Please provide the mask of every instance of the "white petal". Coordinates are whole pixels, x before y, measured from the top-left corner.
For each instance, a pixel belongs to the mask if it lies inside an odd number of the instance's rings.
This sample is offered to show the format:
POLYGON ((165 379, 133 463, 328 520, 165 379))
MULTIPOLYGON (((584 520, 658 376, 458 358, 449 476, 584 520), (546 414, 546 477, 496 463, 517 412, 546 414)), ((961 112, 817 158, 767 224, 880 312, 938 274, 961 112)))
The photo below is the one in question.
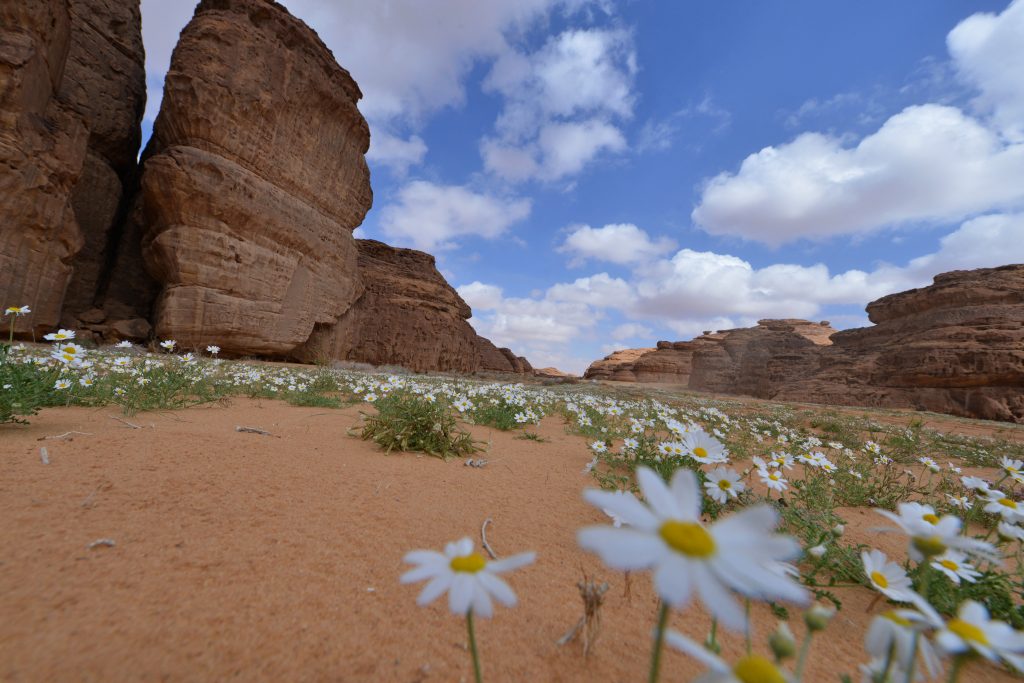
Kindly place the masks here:
POLYGON ((670 552, 659 538, 651 534, 627 528, 616 528, 605 526, 583 528, 577 534, 579 545, 586 550, 597 553, 608 566, 624 571, 648 568, 667 553, 670 552))
POLYGON ((481 585, 496 599, 507 607, 513 607, 517 604, 517 599, 515 594, 505 581, 485 570, 479 573, 477 578, 481 585))
POLYGON ((532 564, 536 558, 536 553, 532 552, 527 552, 508 557, 500 560, 492 561, 487 564, 487 571, 495 574, 508 572, 524 566, 532 564))
POLYGON ((675 608, 681 608, 689 602, 692 589, 692 584, 689 573, 689 563, 683 558, 674 553, 669 553, 657 566, 654 573, 654 582, 657 593, 667 603, 675 608))
POLYGON ((408 571, 401 576, 400 581, 401 584, 413 583, 437 576, 448 571, 445 567, 434 564, 428 564, 419 566, 408 571))
POLYGON ((693 570, 692 576, 694 583, 703 603, 710 613, 717 618, 722 625, 731 630, 739 632, 745 632, 747 627, 744 611, 728 589, 710 572, 709 568, 700 563, 690 563, 693 570))
POLYGON ((448 558, 441 553, 429 550, 418 550, 407 553, 402 560, 406 563, 424 565, 436 562, 446 563, 448 558))
POLYGON ((730 673, 731 669, 726 662, 699 644, 671 629, 667 629, 665 633, 665 643, 691 657, 710 669, 718 673, 730 673))
POLYGON ((464 537, 456 542, 457 556, 465 556, 474 552, 474 543, 470 537, 464 537))
MULTIPOLYGON (((669 489, 660 475, 646 467, 638 467, 636 474, 638 483, 641 491, 647 502, 658 516, 662 518, 678 519, 682 518, 683 513, 669 489)), ((692 478, 694 473, 687 471, 692 478)))
POLYGON ((483 618, 490 618, 493 614, 493 605, 487 590, 484 587, 479 580, 482 574, 482 572, 474 576, 473 587, 472 610, 474 615, 483 618))
POLYGON ((593 489, 584 491, 584 499, 589 503, 600 509, 605 509, 620 518, 623 522, 641 530, 648 531, 654 530, 659 524, 657 517, 629 491, 621 494, 593 489))
POLYGON ((462 572, 456 572, 449 593, 449 606, 452 613, 464 616, 469 610, 474 593, 474 583, 472 575, 462 572))
POLYGON ((437 576, 427 583, 417 599, 417 604, 423 606, 432 602, 450 588, 454 577, 454 573, 448 572, 437 576))
POLYGON ((681 468, 676 471, 671 480, 671 492, 679 507, 681 514, 679 518, 684 521, 697 520, 702 512, 702 500, 695 474, 690 470, 681 468))

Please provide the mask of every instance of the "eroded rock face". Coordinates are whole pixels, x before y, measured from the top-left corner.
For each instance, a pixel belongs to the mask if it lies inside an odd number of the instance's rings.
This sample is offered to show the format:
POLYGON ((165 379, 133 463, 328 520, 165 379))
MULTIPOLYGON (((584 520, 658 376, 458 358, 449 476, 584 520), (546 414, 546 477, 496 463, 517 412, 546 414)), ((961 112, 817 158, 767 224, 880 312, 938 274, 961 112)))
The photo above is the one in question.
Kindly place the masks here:
POLYGON ((30 305, 34 314, 17 320, 18 332, 41 331, 57 325, 72 268, 70 264, 84 242, 69 199, 84 163, 89 133, 80 115, 57 97, 67 60, 71 24, 66 0, 0 0, 0 301, 5 305, 30 305))
POLYGON ((1024 264, 997 268, 950 272, 936 276, 933 285, 887 296, 868 305, 867 310, 875 326, 836 333, 833 346, 822 353, 812 374, 786 383, 775 395, 780 399, 856 405, 914 408, 984 419, 1024 422, 1024 264))
POLYGON ((149 271, 162 285, 153 314, 156 335, 175 338, 183 347, 214 342, 236 354, 287 355, 306 342, 316 326, 334 326, 362 293, 352 230, 359 225, 373 202, 365 156, 369 142, 369 128, 355 105, 362 95, 356 84, 311 29, 271 0, 202 0, 175 48, 141 181, 141 252, 149 271))
POLYGON ((719 393, 733 393, 768 398, 774 396, 783 382, 806 373, 815 366, 820 348, 831 345, 830 337, 837 332, 826 322, 817 323, 797 319, 759 320, 756 327, 727 330, 698 338, 699 346, 694 349, 689 388, 719 393))
POLYGON ((646 354, 656 350, 653 348, 643 348, 639 349, 626 349, 613 352, 599 361, 592 363, 584 373, 584 379, 620 381, 637 381, 634 369, 635 363, 646 354))
POLYGON ((142 43, 140 0, 68 0, 71 30, 69 51, 59 97, 81 116, 89 132, 87 155, 79 178, 72 192, 72 206, 83 236, 83 247, 74 260, 74 270, 64 304, 64 317, 71 325, 78 314, 92 308, 105 272, 115 224, 121 220, 121 208, 126 186, 133 181, 141 136, 140 124, 146 103, 145 55, 142 43))
POLYGON ((381 365, 398 365, 417 371, 438 370, 471 373, 483 370, 524 373, 529 371, 529 364, 506 349, 499 349, 476 333, 467 321, 471 316, 471 309, 436 269, 434 256, 419 251, 392 247, 374 240, 357 240, 359 275, 365 289, 361 297, 333 324, 318 325, 307 343, 296 350, 295 357, 304 361, 339 359, 381 365))

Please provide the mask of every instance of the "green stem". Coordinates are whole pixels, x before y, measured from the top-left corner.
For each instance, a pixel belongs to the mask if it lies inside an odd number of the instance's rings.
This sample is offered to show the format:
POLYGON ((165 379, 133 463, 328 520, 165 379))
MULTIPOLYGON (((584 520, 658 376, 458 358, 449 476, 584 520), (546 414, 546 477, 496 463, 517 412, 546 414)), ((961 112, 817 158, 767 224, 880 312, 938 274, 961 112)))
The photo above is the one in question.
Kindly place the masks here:
POLYGON ((905 683, 912 683, 915 679, 916 666, 921 635, 919 632, 915 632, 911 656, 905 681, 905 683))
POLYGON ((658 620, 655 636, 655 641, 652 652, 649 676, 649 683, 656 683, 659 675, 661 655, 668 618, 669 610, 667 603, 661 601, 659 609, 658 620))
POLYGON ((876 683, 888 683, 889 677, 895 656, 895 644, 890 646, 887 655, 886 664, 881 678, 876 683))
POLYGON ((746 631, 745 636, 746 654, 750 657, 752 650, 751 637, 751 625, 750 620, 751 604, 749 598, 745 600, 746 631))
POLYGON ((470 648, 474 669, 475 679, 476 683, 482 683, 482 678, 481 669, 476 642, 472 608, 467 613, 467 628, 470 648))
POLYGON ((956 683, 958 682, 961 670, 968 658, 962 656, 954 657, 953 663, 948 680, 948 683, 956 683))
POLYGON ((797 681, 801 683, 807 656, 813 636, 813 632, 808 630, 802 643, 799 654, 795 671, 795 676, 797 681))

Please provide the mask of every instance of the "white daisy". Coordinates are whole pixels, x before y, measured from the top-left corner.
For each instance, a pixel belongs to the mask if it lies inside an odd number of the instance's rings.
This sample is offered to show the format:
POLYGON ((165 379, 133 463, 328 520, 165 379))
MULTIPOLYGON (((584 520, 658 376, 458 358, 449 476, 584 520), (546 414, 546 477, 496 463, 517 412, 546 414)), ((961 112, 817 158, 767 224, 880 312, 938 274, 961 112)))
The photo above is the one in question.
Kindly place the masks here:
POLYGON ((447 591, 449 598, 449 609, 453 614, 466 616, 471 610, 474 616, 489 618, 493 613, 492 597, 510 608, 518 602, 513 591, 499 575, 535 562, 535 553, 523 553, 500 560, 489 561, 475 551, 473 541, 466 537, 456 542, 448 543, 443 553, 427 550, 412 551, 405 556, 404 561, 417 566, 403 574, 400 580, 403 584, 429 580, 416 602, 421 606, 427 605, 447 591))
POLYGON ((982 575, 968 562, 965 554, 954 550, 949 550, 931 561, 931 566, 939 570, 953 581, 957 585, 961 585, 961 579, 973 584, 982 575))
POLYGON ((176 340, 165 340, 160 342, 161 347, 168 351, 173 351, 176 345, 176 340))
POLYGON ((873 588, 892 600, 898 602, 913 602, 917 596, 912 587, 912 582, 902 567, 895 562, 889 561, 886 555, 879 550, 874 549, 869 552, 865 551, 861 553, 861 557, 865 574, 873 588))
POLYGON ((722 443, 703 430, 698 428, 686 434, 682 444, 686 454, 702 464, 722 463, 727 461, 728 455, 722 443))
MULTIPOLYGON (((931 679, 939 674, 941 664, 937 653, 928 640, 921 634, 942 622, 941 617, 922 599, 917 600, 920 611, 905 609, 887 611, 875 617, 871 622, 865 634, 865 649, 874 658, 868 668, 874 668, 874 663, 882 661, 882 670, 892 654, 894 668, 900 672, 910 671, 915 649, 931 679)), ((906 680, 905 672, 901 678, 895 671, 890 670, 890 681, 906 680)))
POLYGON ((1000 538, 1007 541, 1013 540, 1024 541, 1024 528, 1018 525, 1005 522, 1000 522, 997 528, 997 532, 1000 538))
POLYGON ((652 470, 641 466, 637 471, 637 481, 648 504, 642 503, 630 493, 620 495, 589 489, 583 494, 586 500, 600 509, 607 508, 628 524, 630 528, 588 527, 578 533, 579 544, 585 549, 597 553, 608 566, 620 570, 653 569, 654 585, 663 600, 674 607, 684 607, 696 591, 706 608, 725 626, 734 630, 744 630, 746 621, 743 610, 730 593, 730 589, 755 599, 806 603, 808 595, 801 586, 785 575, 781 563, 800 556, 800 546, 795 539, 773 533, 778 521, 777 513, 769 506, 750 507, 705 527, 700 520, 702 501, 695 473, 685 469, 677 470, 669 486, 652 470))
POLYGON ((724 660, 701 645, 673 630, 666 630, 665 641, 671 646, 698 661, 710 670, 695 679, 693 683, 789 683, 793 680, 792 676, 763 656, 752 654, 741 657, 733 667, 724 660))
POLYGON ((782 477, 781 471, 776 469, 771 470, 765 469, 759 469, 757 473, 761 479, 762 483, 766 485, 771 490, 782 492, 788 488, 788 481, 782 477))
POLYGON ((63 379, 59 379, 54 383, 54 388, 58 390, 66 390, 70 388, 72 384, 69 380, 63 379))
POLYGON ((30 307, 26 305, 27 306, 15 306, 7 307, 5 311, 5 316, 9 315, 20 316, 29 314, 31 311, 30 307))
POLYGON ((708 479, 704 484, 707 493, 712 499, 721 504, 727 503, 730 497, 734 499, 745 489, 745 485, 741 480, 740 474, 727 468, 720 467, 713 470, 707 475, 708 479))
POLYGON ((1003 621, 991 620, 987 610, 982 604, 972 600, 967 600, 959 608, 957 616, 949 621, 937 634, 935 639, 940 648, 951 655, 957 655, 974 652, 993 662, 1005 661, 1019 671, 1024 671, 1024 634, 1015 630, 1003 621))
POLYGON ((219 346, 215 345, 210 345, 206 347, 206 351, 212 355, 217 355, 221 350, 219 346))
POLYGON ((909 554, 914 561, 921 562, 930 557, 940 555, 951 548, 993 561, 1001 559, 996 549, 989 543, 961 535, 962 522, 959 518, 949 515, 939 518, 931 506, 917 503, 899 503, 898 514, 885 510, 875 509, 878 513, 895 522, 910 539, 909 554))
POLYGON ((75 332, 71 330, 59 329, 57 332, 44 335, 44 339, 51 341, 61 341, 73 339, 75 338, 75 332))
POLYGON ((1004 521, 1012 523, 1024 520, 1024 505, 1010 498, 998 490, 992 489, 987 492, 986 495, 988 501, 983 509, 987 512, 1000 515, 1004 521))

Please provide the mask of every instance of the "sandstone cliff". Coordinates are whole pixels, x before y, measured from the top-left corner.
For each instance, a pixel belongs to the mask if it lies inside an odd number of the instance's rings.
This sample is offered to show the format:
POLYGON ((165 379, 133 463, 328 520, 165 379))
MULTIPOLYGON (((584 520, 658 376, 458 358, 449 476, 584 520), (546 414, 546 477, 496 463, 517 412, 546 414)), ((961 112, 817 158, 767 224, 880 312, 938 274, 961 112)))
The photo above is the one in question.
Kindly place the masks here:
POLYGON ((836 332, 828 324, 796 320, 763 320, 755 327, 707 333, 690 342, 659 342, 658 348, 620 351, 592 364, 585 377, 597 379, 679 383, 696 390, 780 400, 803 401, 831 404, 913 408, 977 418, 1024 422, 1024 264, 949 273, 936 276, 932 285, 884 297, 866 306, 873 327, 836 332))
POLYGON ((437 270, 433 256, 416 250, 391 247, 376 240, 356 240, 358 251, 358 273, 365 291, 335 323, 317 325, 308 341, 293 352, 296 358, 305 361, 341 359, 380 365, 400 365, 416 371, 438 370, 470 373, 483 370, 524 374, 530 367, 506 349, 499 349, 476 333, 467 321, 471 314, 470 308, 437 270))
POLYGON ((162 286, 152 316, 157 336, 176 338, 183 347, 216 341, 229 353, 286 355, 308 339, 315 325, 334 325, 363 291, 356 270, 357 249, 351 235, 373 203, 365 157, 369 142, 369 128, 355 105, 362 96, 356 84, 311 29, 270 0, 202 0, 174 50, 160 111, 146 155, 141 182, 141 249, 147 268, 162 286))

